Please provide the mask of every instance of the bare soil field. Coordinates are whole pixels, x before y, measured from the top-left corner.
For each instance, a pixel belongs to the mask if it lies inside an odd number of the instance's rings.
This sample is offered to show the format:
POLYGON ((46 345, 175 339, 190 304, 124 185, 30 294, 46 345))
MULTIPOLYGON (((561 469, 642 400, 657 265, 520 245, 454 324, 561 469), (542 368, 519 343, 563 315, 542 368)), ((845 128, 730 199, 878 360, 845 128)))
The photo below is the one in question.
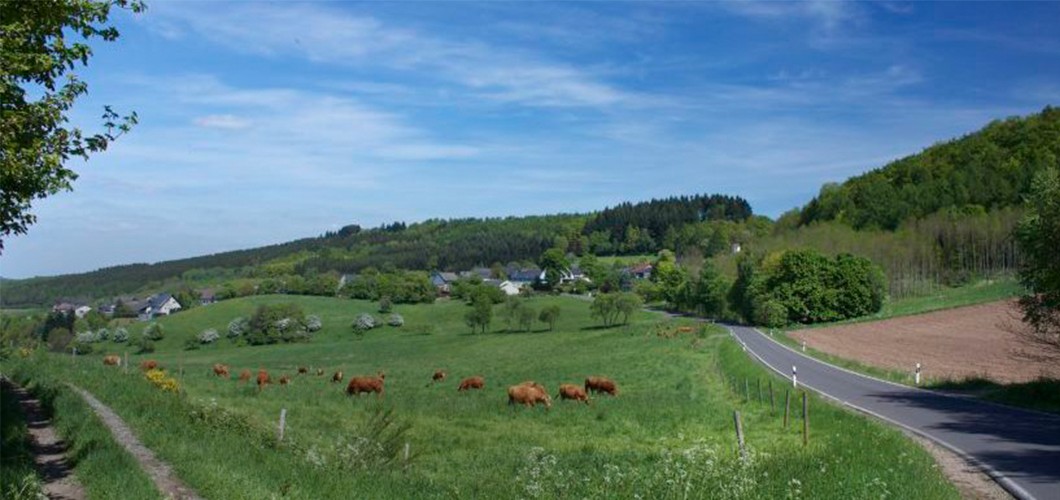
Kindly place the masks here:
POLYGON ((912 371, 918 362, 922 364, 922 376, 931 379, 963 379, 969 377, 982 377, 1001 383, 1024 382, 1043 376, 1060 379, 1060 355, 1020 334, 1019 314, 1013 301, 1008 300, 878 321, 795 331, 790 336, 816 350, 873 366, 900 371, 912 371))

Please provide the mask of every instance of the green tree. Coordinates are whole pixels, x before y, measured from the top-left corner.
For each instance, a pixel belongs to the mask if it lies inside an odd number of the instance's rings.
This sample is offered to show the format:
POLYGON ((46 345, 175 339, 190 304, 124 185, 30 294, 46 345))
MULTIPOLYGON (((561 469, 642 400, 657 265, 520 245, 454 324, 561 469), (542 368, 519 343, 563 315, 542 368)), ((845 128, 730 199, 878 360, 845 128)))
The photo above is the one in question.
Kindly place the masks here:
POLYGON ((1020 281, 1029 291, 1018 300, 1024 315, 1024 321, 1031 325, 1038 336, 1060 348, 1060 259, 1057 252, 1060 247, 1060 171, 1051 168, 1039 172, 1034 178, 1031 191, 1026 200, 1027 212, 1017 229, 1016 236, 1023 258, 1019 271, 1020 281))
POLYGON ((715 318, 725 317, 726 311, 726 295, 730 288, 729 284, 717 269, 712 261, 707 259, 704 263, 699 277, 695 284, 693 299, 694 308, 698 314, 715 318))
POLYGON ((529 332, 532 328, 533 322, 536 316, 536 311, 531 307, 525 305, 518 311, 518 322, 520 327, 525 331, 529 332))
POLYGON ((87 92, 87 84, 70 71, 79 65, 86 65, 93 52, 85 42, 94 38, 110 42, 120 37, 117 29, 107 24, 111 9, 117 7, 141 12, 145 5, 137 0, 43 0, 35 1, 3 0, 0 4, 0 68, 0 110, 0 152, 0 249, 6 236, 25 233, 36 220, 30 209, 33 201, 69 189, 77 174, 65 166, 71 157, 89 158, 90 154, 104 151, 112 141, 130 130, 137 120, 136 113, 121 118, 108 106, 104 107, 103 122, 104 132, 87 136, 78 128, 69 126, 67 114, 79 96, 87 92))
POLYGON ((478 328, 485 334, 492 320, 492 311, 493 303, 489 296, 485 294, 479 293, 472 299, 471 308, 465 315, 465 322, 471 328, 473 333, 478 328))
POLYGON ((590 305, 590 317, 600 319, 605 327, 612 325, 617 314, 617 305, 616 301, 617 297, 617 293, 599 293, 590 305))
POLYGON ((562 277, 562 273, 570 268, 570 264, 565 255, 564 251, 557 248, 550 248, 543 253, 540 258, 538 264, 545 272, 547 285, 550 289, 558 285, 562 277))
POLYGON ((559 318, 561 313, 561 308, 557 305, 551 305, 549 306, 543 307, 539 314, 538 319, 540 321, 548 324, 550 332, 552 331, 556 322, 559 318))
POLYGON ((616 316, 620 313, 623 317, 623 324, 628 324, 630 316, 642 307, 643 307, 643 301, 640 296, 634 293, 622 292, 618 294, 615 300, 615 306, 616 316))

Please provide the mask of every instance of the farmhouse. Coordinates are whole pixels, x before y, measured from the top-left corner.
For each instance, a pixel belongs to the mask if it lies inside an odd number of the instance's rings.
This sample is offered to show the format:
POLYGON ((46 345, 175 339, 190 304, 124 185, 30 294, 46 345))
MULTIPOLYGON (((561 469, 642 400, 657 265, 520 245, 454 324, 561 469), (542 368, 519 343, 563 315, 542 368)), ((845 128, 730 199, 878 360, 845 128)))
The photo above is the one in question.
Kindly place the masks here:
POLYGON ((650 279, 652 274, 653 268, 652 264, 646 262, 633 265, 629 269, 630 274, 635 278, 640 279, 650 279))
POLYGON ((147 299, 146 303, 142 304, 136 312, 138 317, 141 321, 146 321, 160 315, 168 315, 183 308, 169 293, 159 293, 147 299))
POLYGON ((456 273, 435 271, 431 273, 430 280, 432 284, 437 290, 440 295, 448 295, 451 291, 451 286, 460 278, 456 273))
POLYGON ((520 287, 524 285, 531 285, 536 282, 545 279, 545 273, 541 269, 535 268, 530 268, 528 269, 522 269, 510 272, 508 278, 510 282, 520 287))
POLYGON ((201 290, 199 294, 200 298, 200 305, 208 305, 217 302, 215 290, 209 288, 201 290))
POLYGON ((487 279, 482 283, 495 288, 498 288, 508 296, 518 295, 522 289, 519 286, 507 280, 487 279))

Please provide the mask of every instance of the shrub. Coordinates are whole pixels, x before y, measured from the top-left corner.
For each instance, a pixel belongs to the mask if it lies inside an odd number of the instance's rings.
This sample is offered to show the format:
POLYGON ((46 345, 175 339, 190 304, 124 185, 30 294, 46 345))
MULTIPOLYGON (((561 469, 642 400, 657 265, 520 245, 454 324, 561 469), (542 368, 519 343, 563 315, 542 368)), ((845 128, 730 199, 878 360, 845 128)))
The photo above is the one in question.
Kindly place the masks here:
POLYGON ((141 335, 134 345, 137 349, 137 354, 153 353, 155 349, 154 343, 151 339, 145 336, 141 335))
POLYGON ((76 344, 90 344, 97 341, 96 333, 89 331, 84 331, 76 334, 75 339, 76 344))
POLYGON ((228 324, 228 337, 233 339, 245 335, 249 329, 249 323, 247 319, 243 317, 236 317, 228 324))
POLYGON ((289 342, 307 339, 306 321, 304 313, 298 305, 290 303, 285 304, 265 305, 260 305, 248 322, 249 328, 244 336, 249 344, 254 345, 271 344, 279 342, 289 342))
POLYGON ((118 327, 114 329, 111 335, 111 341, 118 343, 123 343, 128 341, 129 336, 128 331, 123 327, 118 327))
POLYGON ((202 344, 209 344, 219 339, 219 334, 216 329, 207 329, 199 333, 197 337, 198 342, 202 344))
POLYGON ((322 321, 318 316, 314 315, 310 315, 306 317, 306 327, 307 331, 311 333, 318 331, 322 328, 322 321))
POLYGON ((151 340, 160 340, 164 338, 164 327, 160 324, 156 322, 151 322, 144 328, 143 332, 143 336, 151 340))
POLYGON ((404 325, 404 320, 402 316, 397 313, 392 313, 388 318, 387 322, 389 326, 396 327, 400 327, 404 325))
POLYGON ((104 327, 96 331, 96 337, 97 341, 105 341, 110 339, 112 333, 108 329, 104 327))
POLYGON ((755 323, 772 328, 778 328, 786 325, 788 321, 788 310, 783 304, 775 300, 768 300, 755 307, 755 323))
POLYGON ((145 373, 145 377, 153 384, 161 390, 169 392, 178 392, 180 388, 178 382, 174 378, 166 376, 164 371, 158 368, 149 370, 145 373))
POLYGON ((372 329, 377 325, 376 319, 370 314, 366 313, 362 313, 354 320, 352 327, 355 332, 362 333, 372 329))
POLYGON ((200 347, 200 343, 197 338, 187 338, 184 343, 184 350, 198 350, 200 347))
POLYGON ((392 308, 392 299, 388 296, 382 296, 379 301, 379 312, 385 314, 391 312, 392 308))

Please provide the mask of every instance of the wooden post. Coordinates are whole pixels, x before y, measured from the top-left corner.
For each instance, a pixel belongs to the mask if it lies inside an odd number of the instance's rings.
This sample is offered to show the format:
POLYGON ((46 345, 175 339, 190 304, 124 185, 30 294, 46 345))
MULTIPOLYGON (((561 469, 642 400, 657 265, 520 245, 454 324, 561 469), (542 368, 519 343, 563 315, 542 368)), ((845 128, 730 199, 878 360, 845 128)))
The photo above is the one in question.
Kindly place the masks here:
POLYGON ((804 446, 808 445, 809 437, 809 430, 808 407, 808 396, 806 392, 803 392, 802 396, 803 410, 803 440, 804 446))
POLYGON ((790 390, 786 390, 784 415, 783 422, 783 426, 786 430, 789 424, 790 404, 790 390))
POLYGON ((744 386, 745 390, 744 396, 745 394, 745 402, 749 402, 749 382, 747 378, 745 378, 745 382, 744 386))
POLYGON ((129 368, 128 363, 128 353, 126 350, 124 353, 124 361, 123 365, 124 371, 127 375, 129 368))
POLYGON ((278 429, 278 441, 282 442, 284 437, 286 420, 286 416, 287 410, 283 408, 280 413, 278 429))
POLYGON ((770 379, 768 386, 770 402, 771 407, 771 411, 775 411, 775 398, 772 380, 770 379))
POLYGON ((734 411, 734 421, 735 429, 737 437, 738 447, 741 459, 746 459, 745 441, 742 427, 742 423, 739 411, 734 411))
POLYGON ((757 378, 756 379, 756 398, 759 403, 763 402, 762 401, 761 380, 757 378))

